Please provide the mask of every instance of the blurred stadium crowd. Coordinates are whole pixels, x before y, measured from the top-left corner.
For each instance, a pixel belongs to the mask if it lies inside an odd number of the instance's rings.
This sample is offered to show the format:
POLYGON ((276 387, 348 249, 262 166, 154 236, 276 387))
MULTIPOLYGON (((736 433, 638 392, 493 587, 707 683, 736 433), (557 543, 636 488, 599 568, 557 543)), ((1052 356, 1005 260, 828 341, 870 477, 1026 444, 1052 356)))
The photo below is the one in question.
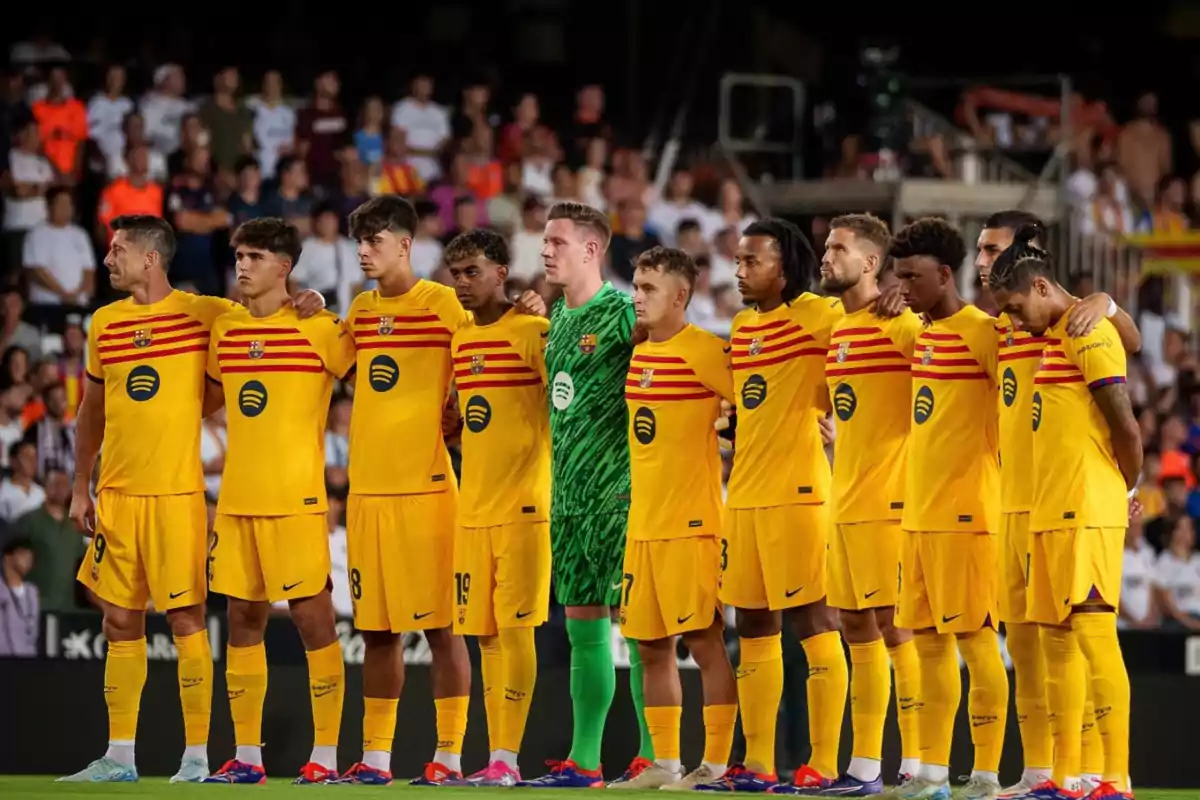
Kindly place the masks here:
MULTIPOLYGON (((557 200, 578 200, 608 211, 614 231, 607 272, 612 283, 628 290, 635 255, 659 243, 679 247, 695 256, 702 272, 690 310, 692 322, 723 336, 740 304, 733 259, 740 230, 755 217, 736 180, 720 171, 677 166, 655 176, 640 148, 627 147, 606 116, 604 86, 578 86, 573 109, 555 109, 570 123, 553 127, 543 122, 542 99, 529 93, 497 98, 485 81, 460 81, 448 92, 431 75, 418 75, 396 96, 344 99, 337 72, 324 72, 309 86, 286 86, 278 70, 250 75, 230 66, 209 76, 169 62, 145 74, 76 60, 50 37, 15 44, 0 86, 0 161, 4 194, 0 342, 0 520, 3 555, 0 585, 0 654, 21 652, 40 611, 84 608, 73 578, 85 544, 66 518, 74 451, 73 417, 83 389, 89 311, 114 299, 102 267, 112 217, 133 213, 161 214, 174 224, 180 239, 171 279, 180 289, 235 297, 229 235, 238 224, 264 215, 288 218, 307 236, 293 285, 322 292, 330 309, 345 309, 364 283, 353 241, 346 236, 347 214, 367 198, 392 192, 412 198, 420 212, 412 263, 419 276, 447 282, 441 249, 457 233, 487 225, 510 237, 512 293, 533 287, 552 303, 540 260, 545 212, 557 200)), ((1129 368, 1148 448, 1141 517, 1129 531, 1121 617, 1126 626, 1200 628, 1200 559, 1193 522, 1200 517, 1200 395, 1190 321, 1164 311, 1161 279, 1145 280, 1138 311, 1145 349, 1129 368)), ((1102 102, 1077 98, 1068 186, 1079 226, 1095 236, 1188 231, 1200 202, 1200 179, 1176 173, 1172 154, 1181 135, 1159 122, 1155 95, 1145 94, 1131 119, 1116 119, 1102 102)), ((1057 106, 999 90, 973 90, 962 97, 957 120, 980 146, 1018 153, 1054 141, 1057 106)), ((350 614, 343 522, 351 396, 339 393, 332 404, 326 442, 336 606, 350 614)), ((865 153, 858 134, 843 132, 828 151, 824 177, 869 179, 877 174, 878 154, 865 153)), ((203 456, 210 500, 218 494, 225 442, 223 415, 204 421, 203 456)), ((933 137, 912 143, 933 176, 952 177, 944 140, 933 137)), ((825 219, 816 218, 810 227, 819 252, 824 241, 825 219)), ((1190 139, 1200 149, 1200 125, 1190 139)))

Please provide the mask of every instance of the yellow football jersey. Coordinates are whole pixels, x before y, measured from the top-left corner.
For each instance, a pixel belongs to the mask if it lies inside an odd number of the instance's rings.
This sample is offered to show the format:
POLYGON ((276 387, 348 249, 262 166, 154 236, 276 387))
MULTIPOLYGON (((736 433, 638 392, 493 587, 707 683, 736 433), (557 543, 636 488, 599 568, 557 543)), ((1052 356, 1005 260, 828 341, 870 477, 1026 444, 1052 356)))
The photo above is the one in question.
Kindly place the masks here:
POLYGON ((843 315, 840 301, 807 293, 767 313, 746 308, 733 319, 731 339, 733 380, 737 403, 736 449, 726 504, 731 508, 750 508, 824 503, 829 496, 830 470, 817 422, 830 408, 824 370, 831 328, 843 315))
POLYGON ((363 495, 415 494, 444 491, 455 479, 440 425, 449 394, 452 375, 451 336, 472 319, 458 301, 452 288, 421 279, 409 292, 397 297, 382 297, 378 291, 364 292, 354 300, 346 316, 357 350, 357 372, 350 438, 349 480, 352 493, 363 495))
POLYGON ((544 349, 550 322, 545 318, 509 311, 492 325, 464 325, 453 335, 452 347, 455 383, 464 424, 462 438, 462 467, 458 521, 464 527, 483 527, 548 520, 550 507, 550 442, 544 349))
POLYGON ((834 521, 843 524, 900 519, 903 506, 907 445, 911 419, 907 403, 896 401, 911 395, 911 361, 917 337, 923 328, 922 320, 909 310, 894 319, 881 319, 867 308, 844 316, 833 328, 825 365, 825 374, 837 426, 832 481, 834 521))
POLYGON ((995 378, 998 352, 995 319, 974 306, 966 306, 952 316, 934 322, 919 334, 912 360, 912 416, 902 526, 906 530, 933 532, 998 532, 999 512, 998 414, 995 378))
POLYGON ((1033 500, 1029 526, 1033 532, 1079 527, 1100 528, 1124 528, 1128 522, 1126 486, 1112 446, 1110 428, 1090 392, 1102 386, 1126 381, 1126 354, 1115 327, 1105 319, 1086 337, 1070 338, 1066 332, 1067 315, 1045 333, 1048 341, 1042 363, 1034 379, 1031 414, 1033 438, 1033 500))
POLYGON ((255 318, 243 307, 219 317, 213 325, 207 371, 210 378, 222 384, 227 412, 227 448, 217 512, 237 516, 281 516, 323 512, 327 507, 324 474, 324 448, 326 423, 334 382, 353 368, 355 351, 352 338, 338 317, 326 311, 302 320, 293 308, 286 307, 267 317, 255 318))
POLYGON ((212 326, 215 319, 238 306, 227 300, 175 291, 159 302, 142 306, 127 298, 96 310, 88 332, 87 374, 92 381, 103 385, 105 401, 105 425, 97 490, 113 489, 126 494, 156 496, 204 491, 200 445, 204 376, 212 326))
POLYGON ((1002 313, 996 323, 998 338, 998 381, 1000 388, 999 423, 1001 496, 1001 510, 1006 513, 1027 512, 1031 508, 1033 493, 1033 432, 1029 422, 1032 412, 1034 376, 1038 368, 1048 338, 1016 329, 1008 315, 1002 313))
POLYGON ((666 342, 643 342, 634 348, 624 391, 628 408, 631 479, 631 495, 627 536, 635 541, 660 540, 719 534, 721 530, 721 462, 714 424, 720 415, 721 399, 733 402, 733 387, 725 341, 690 324, 666 342))

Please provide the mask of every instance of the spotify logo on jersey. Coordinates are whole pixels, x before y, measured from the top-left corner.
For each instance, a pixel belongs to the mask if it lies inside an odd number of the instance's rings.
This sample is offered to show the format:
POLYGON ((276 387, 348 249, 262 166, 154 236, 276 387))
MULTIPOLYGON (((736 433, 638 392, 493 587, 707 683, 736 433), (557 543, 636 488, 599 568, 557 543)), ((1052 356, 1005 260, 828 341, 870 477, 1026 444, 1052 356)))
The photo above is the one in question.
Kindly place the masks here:
POLYGON ((554 408, 560 411, 566 410, 572 402, 575 394, 575 389, 572 378, 566 372, 560 371, 554 376, 551 388, 551 401, 554 408))
POLYGON ((1032 430, 1036 432, 1039 428, 1042 420, 1042 398, 1039 392, 1035 392, 1033 396, 1032 413, 1032 430))
POLYGON ((656 419, 654 413, 648 408, 642 407, 635 412, 633 423, 635 437, 640 444, 647 445, 653 442, 656 434, 656 419))
POLYGON ((251 380, 244 384, 238 393, 238 405, 241 412, 244 416, 252 418, 261 414, 267 406, 268 396, 265 386, 257 380, 251 380))
POLYGON ((155 396, 160 387, 160 377, 156 370, 148 365, 139 365, 131 370, 126 381, 126 392, 133 401, 142 402, 149 400, 155 396))
POLYGON ((398 365, 392 357, 381 353, 373 358, 368 369, 368 377, 371 388, 377 392, 386 392, 395 387, 398 381, 398 365))
POLYGON ((918 424, 923 424, 929 419, 933 412, 934 408, 934 396, 932 391, 929 386, 922 386, 918 391, 914 400, 913 413, 914 421, 918 424))
POLYGON ((1017 380, 1014 372, 1010 366, 1003 372, 1001 383, 1002 396, 1006 407, 1011 407, 1015 401, 1017 392, 1017 380))
POLYGON ((492 412, 490 405, 484 397, 477 395, 470 398, 465 408, 464 418, 467 429, 473 433, 479 433, 486 429, 491 420, 492 412))
POLYGON ((846 421, 850 420, 855 412, 857 405, 857 399, 853 388, 848 384, 842 383, 837 386, 834 392, 832 400, 835 412, 838 418, 842 421, 846 421))
POLYGON ((742 388, 741 393, 744 408, 748 410, 753 410, 760 406, 765 400, 767 396, 767 382, 761 375, 755 374, 748 377, 742 388))

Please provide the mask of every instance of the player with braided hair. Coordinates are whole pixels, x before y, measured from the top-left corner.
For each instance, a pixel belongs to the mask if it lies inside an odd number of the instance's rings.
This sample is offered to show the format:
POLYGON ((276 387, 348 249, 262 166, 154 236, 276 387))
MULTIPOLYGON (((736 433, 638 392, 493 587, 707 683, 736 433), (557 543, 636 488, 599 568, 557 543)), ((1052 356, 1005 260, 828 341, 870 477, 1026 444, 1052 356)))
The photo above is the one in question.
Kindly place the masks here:
POLYGON ((734 318, 730 343, 738 428, 722 541, 722 601, 737 608, 741 650, 738 691, 747 746, 745 764, 731 767, 718 780, 695 787, 703 791, 777 791, 809 794, 829 786, 838 775, 838 748, 848 687, 848 670, 834 612, 826 604, 826 568, 831 474, 818 423, 830 411, 825 382, 825 357, 832 327, 843 316, 840 302, 809 293, 818 264, 810 242, 793 223, 770 217, 746 227, 737 250, 737 285, 749 307, 734 318), (780 787, 774 763, 776 718, 782 693, 783 673, 781 633, 784 610, 804 648, 809 664, 808 692, 811 760, 797 771, 792 785, 780 787))

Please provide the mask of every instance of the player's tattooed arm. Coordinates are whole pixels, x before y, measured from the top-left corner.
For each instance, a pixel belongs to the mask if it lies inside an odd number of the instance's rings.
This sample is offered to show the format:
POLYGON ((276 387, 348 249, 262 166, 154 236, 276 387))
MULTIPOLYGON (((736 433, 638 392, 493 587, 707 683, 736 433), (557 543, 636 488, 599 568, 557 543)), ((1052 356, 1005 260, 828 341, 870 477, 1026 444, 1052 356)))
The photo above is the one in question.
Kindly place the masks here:
MULTIPOLYGON (((1101 320, 1107 317, 1113 302, 1110 296, 1105 293, 1094 293, 1075 304, 1068 312, 1067 334, 1071 337, 1081 337, 1090 334, 1101 320)), ((1118 307, 1111 318, 1126 352, 1132 355, 1141 351, 1141 336, 1135 322, 1129 314, 1118 307)))
POLYGON ((1132 490, 1137 484, 1142 467, 1143 451, 1142 446, 1141 431, 1133 411, 1126 383, 1120 382, 1103 385, 1092 389, 1092 396, 1107 421, 1119 467, 1126 482, 1127 489, 1132 490))

